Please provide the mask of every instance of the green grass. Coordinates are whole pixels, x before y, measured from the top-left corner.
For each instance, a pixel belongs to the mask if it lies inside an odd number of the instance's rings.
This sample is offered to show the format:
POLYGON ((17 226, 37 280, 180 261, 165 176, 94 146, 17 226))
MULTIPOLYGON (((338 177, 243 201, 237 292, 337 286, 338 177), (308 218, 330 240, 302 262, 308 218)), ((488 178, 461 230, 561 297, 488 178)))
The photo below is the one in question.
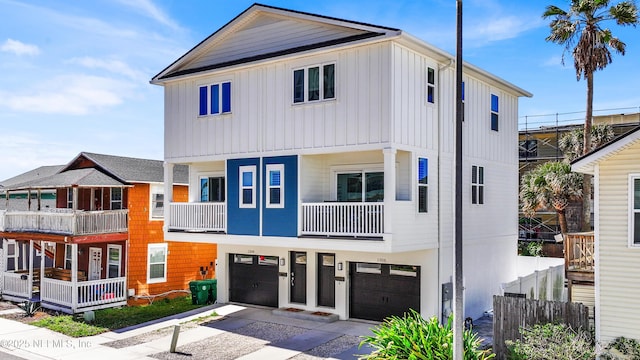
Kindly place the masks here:
POLYGON ((160 300, 145 306, 129 306, 121 308, 114 308, 99 310, 95 310, 95 319, 92 324, 87 323, 81 318, 75 318, 69 315, 54 316, 31 323, 31 325, 42 327, 74 337, 80 337, 89 336, 134 325, 199 308, 202 305, 191 305, 191 297, 181 297, 170 300, 160 300))

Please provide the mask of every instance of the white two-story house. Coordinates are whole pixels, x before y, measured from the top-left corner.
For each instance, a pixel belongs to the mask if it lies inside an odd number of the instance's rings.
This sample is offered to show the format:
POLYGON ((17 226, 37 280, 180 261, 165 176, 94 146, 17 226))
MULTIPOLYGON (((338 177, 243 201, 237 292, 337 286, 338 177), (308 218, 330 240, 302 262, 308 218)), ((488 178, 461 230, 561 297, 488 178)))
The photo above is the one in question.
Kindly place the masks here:
MULTIPOLYGON (((426 316, 440 316, 451 311, 454 223, 454 187, 455 57, 398 29, 255 4, 187 52, 150 81, 165 89, 165 183, 171 184, 172 168, 180 163, 190 166, 189 203, 171 203, 171 188, 165 188, 169 211, 165 213, 165 236, 172 241, 218 243, 217 273, 219 302, 233 302, 334 313, 340 317, 376 320, 414 308, 426 316)), ((518 176, 517 129, 518 98, 532 94, 470 64, 464 64, 464 249, 466 316, 476 317, 492 307, 490 295, 500 293, 500 284, 515 278, 518 176)))

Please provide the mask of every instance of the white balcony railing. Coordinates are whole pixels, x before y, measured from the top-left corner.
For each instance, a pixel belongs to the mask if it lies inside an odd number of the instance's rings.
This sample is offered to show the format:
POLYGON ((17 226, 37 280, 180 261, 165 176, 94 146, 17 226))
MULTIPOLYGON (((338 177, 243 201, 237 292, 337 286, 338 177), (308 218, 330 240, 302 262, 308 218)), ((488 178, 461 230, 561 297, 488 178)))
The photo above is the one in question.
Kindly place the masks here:
POLYGON ((3 286, 2 293, 7 295, 11 295, 27 299, 31 298, 32 281, 28 274, 20 273, 7 272, 3 272, 0 276, 3 276, 3 286))
POLYGON ((226 231, 226 203, 218 202, 204 202, 202 203, 170 203, 169 206, 170 213, 169 214, 168 226, 169 230, 196 231, 209 231, 222 232, 226 231))
POLYGON ((301 235, 350 236, 382 236, 384 232, 384 207, 383 203, 355 203, 336 202, 332 203, 306 203, 302 204, 302 214, 301 235))
POLYGON ((76 211, 65 209, 51 209, 53 210, 35 211, 6 211, 4 215, 0 214, 3 219, 0 223, 4 222, 4 231, 57 233, 61 234, 78 235, 99 234, 123 232, 128 232, 128 210, 84 211, 76 211))

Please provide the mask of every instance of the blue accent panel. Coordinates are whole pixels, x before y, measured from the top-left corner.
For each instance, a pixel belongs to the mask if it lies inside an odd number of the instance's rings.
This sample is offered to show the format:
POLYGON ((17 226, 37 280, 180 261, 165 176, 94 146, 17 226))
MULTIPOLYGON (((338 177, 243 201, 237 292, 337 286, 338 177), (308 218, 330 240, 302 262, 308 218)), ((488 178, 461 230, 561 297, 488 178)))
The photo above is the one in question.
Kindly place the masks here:
POLYGON ((220 112, 219 109, 219 85, 217 84, 211 86, 211 114, 217 114, 220 112))
POLYGON ((222 112, 224 113, 231 112, 231 83, 229 82, 224 82, 226 83, 222 83, 222 112))
POLYGON ((497 95, 491 94, 491 111, 495 112, 499 112, 499 99, 497 95))
POLYGON ((199 115, 202 116, 207 115, 207 86, 203 86, 199 88, 199 115))
POLYGON ((246 159, 235 159, 227 161, 227 210, 228 214, 227 221, 227 233, 235 235, 259 235, 259 210, 261 195, 260 187, 256 188, 257 193, 256 200, 259 204, 254 208, 240 208, 239 199, 240 183, 239 166, 256 165, 256 179, 259 179, 260 167, 260 162, 259 158, 248 158, 246 159))
MULTIPOLYGON (((263 158, 263 171, 266 171, 266 165, 271 164, 284 164, 283 180, 284 184, 284 208, 266 208, 266 199, 262 197, 263 215, 263 235, 268 236, 297 237, 298 209, 298 156, 270 157, 263 158)), ((261 188, 266 189, 269 179, 264 179, 261 188)), ((264 190, 262 193, 268 196, 264 190)))

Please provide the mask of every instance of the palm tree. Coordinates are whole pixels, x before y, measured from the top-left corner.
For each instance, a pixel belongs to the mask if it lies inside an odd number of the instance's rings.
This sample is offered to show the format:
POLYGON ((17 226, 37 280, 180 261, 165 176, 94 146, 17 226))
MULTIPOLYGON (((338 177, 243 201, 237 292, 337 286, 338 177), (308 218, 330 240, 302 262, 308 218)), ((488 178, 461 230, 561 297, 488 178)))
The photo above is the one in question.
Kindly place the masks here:
MULTIPOLYGON (((584 127, 584 138, 583 153, 586 154, 591 148, 591 139, 589 132, 592 122, 593 90, 593 75, 595 71, 603 69, 612 62, 611 50, 622 55, 625 54, 626 44, 612 34, 610 29, 600 27, 605 21, 615 21, 616 25, 626 26, 631 25, 635 27, 639 22, 637 5, 631 0, 622 1, 612 7, 609 0, 571 0, 569 10, 565 11, 554 5, 548 5, 543 15, 543 19, 552 18, 550 25, 550 34, 545 40, 565 46, 562 58, 564 64, 564 54, 571 51, 573 57, 577 80, 584 78, 587 82, 587 94, 586 111, 584 127)), ((589 177, 585 174, 583 194, 583 230, 590 230, 590 201, 591 187, 589 177)))
MULTIPOLYGON (((584 143, 584 129, 580 128, 577 128, 561 137, 559 141, 559 146, 564 155, 564 160, 567 162, 571 162, 585 153, 583 149, 584 143)), ((615 135, 612 127, 607 124, 599 124, 591 127, 591 148, 589 151, 593 150, 611 141, 615 135)))
POLYGON ((531 218, 539 210, 557 211, 561 232, 566 234, 567 230, 567 222, 565 214, 566 207, 572 202, 582 197, 582 177, 580 174, 571 172, 571 166, 565 162, 558 161, 544 163, 523 175, 521 182, 520 198, 523 212, 531 218))

